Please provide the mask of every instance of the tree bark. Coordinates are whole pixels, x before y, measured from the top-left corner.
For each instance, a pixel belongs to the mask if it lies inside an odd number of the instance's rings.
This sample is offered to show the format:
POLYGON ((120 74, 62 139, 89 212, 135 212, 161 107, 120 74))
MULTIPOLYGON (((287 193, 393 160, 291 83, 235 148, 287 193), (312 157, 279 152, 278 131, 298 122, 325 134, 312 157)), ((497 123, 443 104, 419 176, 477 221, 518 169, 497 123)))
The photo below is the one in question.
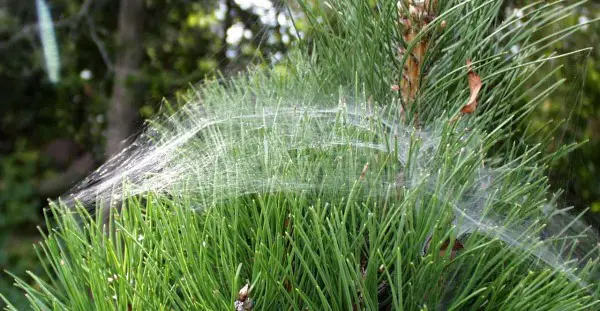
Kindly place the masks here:
POLYGON ((136 122, 138 117, 136 101, 137 97, 135 83, 135 79, 140 69, 143 56, 143 42, 142 37, 144 18, 144 0, 121 0, 118 23, 118 43, 119 47, 115 67, 115 73, 113 90, 107 117, 107 157, 109 158, 117 154, 123 147, 123 142, 133 134, 136 122))

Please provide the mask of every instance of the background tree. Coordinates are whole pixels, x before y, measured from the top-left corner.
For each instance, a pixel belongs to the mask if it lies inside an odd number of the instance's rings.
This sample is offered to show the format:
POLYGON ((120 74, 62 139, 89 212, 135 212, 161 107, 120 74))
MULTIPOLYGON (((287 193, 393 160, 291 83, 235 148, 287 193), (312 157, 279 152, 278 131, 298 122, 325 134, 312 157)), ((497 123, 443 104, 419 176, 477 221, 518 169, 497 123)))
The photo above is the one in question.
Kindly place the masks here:
POLYGON ((138 123, 136 109, 136 99, 140 99, 140 91, 132 81, 140 72, 140 68, 142 64, 144 48, 143 40, 143 31, 145 11, 144 0, 121 0, 118 20, 117 59, 115 65, 115 74, 112 94, 107 115, 107 154, 109 158, 120 152, 123 147, 122 143, 133 134, 138 123))

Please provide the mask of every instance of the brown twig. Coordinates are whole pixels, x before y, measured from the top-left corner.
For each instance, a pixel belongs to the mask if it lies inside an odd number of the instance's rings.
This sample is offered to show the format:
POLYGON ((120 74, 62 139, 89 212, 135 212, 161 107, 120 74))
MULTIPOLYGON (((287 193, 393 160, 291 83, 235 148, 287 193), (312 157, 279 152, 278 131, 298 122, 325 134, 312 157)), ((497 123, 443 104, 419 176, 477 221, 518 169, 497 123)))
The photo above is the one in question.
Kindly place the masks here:
POLYGON ((402 31, 402 43, 398 50, 398 56, 404 63, 400 85, 393 85, 391 90, 397 90, 401 92, 403 106, 403 110, 410 111, 414 114, 414 122, 418 125, 418 108, 415 104, 421 81, 423 80, 423 67, 425 58, 431 39, 431 35, 419 35, 435 17, 437 6, 437 0, 430 1, 430 0, 421 1, 413 0, 400 0, 398 3, 399 25, 402 31))

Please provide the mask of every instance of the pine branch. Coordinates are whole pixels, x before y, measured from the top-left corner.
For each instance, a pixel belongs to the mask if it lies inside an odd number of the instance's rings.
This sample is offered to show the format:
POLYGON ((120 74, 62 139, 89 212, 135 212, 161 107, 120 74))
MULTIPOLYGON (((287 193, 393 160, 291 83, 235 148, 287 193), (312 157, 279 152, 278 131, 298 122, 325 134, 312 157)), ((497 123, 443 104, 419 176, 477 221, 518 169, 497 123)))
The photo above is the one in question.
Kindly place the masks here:
POLYGON ((384 0, 373 6, 362 0, 299 2, 313 29, 311 51, 301 50, 291 54, 285 72, 257 69, 224 82, 207 84, 190 92, 188 105, 154 121, 126 152, 116 156, 52 207, 55 223, 39 249, 52 283, 48 285, 35 277, 36 288, 17 280, 35 308, 83 310, 92 306, 100 310, 173 308, 182 310, 252 308, 271 310, 296 309, 334 310, 375 309, 570 310, 595 309, 600 303, 597 235, 550 199, 545 169, 552 158, 577 147, 573 144, 556 154, 543 153, 541 145, 529 146, 522 140, 511 140, 514 125, 523 120, 560 82, 544 87, 552 72, 525 90, 524 85, 540 67, 559 56, 538 55, 538 46, 554 39, 535 41, 537 31, 568 15, 577 4, 539 2, 524 8, 524 17, 512 16, 498 24, 501 2, 490 0, 408 2, 409 23, 399 32, 397 2, 384 0), (95 207, 114 206, 109 230, 103 229, 95 207), (408 103, 413 106, 403 112, 411 119, 418 115, 418 127, 402 122, 401 106, 408 103), (396 46, 402 38, 408 44, 403 58, 399 60, 396 46), (406 73, 398 94, 389 89, 406 73), (507 52, 517 43, 523 48, 518 55, 507 52))

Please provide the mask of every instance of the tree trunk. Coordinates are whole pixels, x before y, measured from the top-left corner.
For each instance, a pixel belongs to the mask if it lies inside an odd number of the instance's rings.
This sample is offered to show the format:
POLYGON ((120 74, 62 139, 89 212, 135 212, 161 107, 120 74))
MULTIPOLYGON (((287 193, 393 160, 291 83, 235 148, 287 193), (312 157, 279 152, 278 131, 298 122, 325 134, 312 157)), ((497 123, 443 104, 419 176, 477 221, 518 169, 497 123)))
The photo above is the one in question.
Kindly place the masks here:
POLYGON ((134 129, 137 118, 136 99, 138 97, 136 93, 136 88, 133 82, 140 68, 143 56, 143 44, 142 35, 144 15, 144 0, 121 0, 120 7, 118 25, 118 41, 119 47, 115 67, 115 74, 112 97, 108 111, 107 122, 107 157, 110 158, 119 152, 123 147, 123 142, 133 134, 134 129))

